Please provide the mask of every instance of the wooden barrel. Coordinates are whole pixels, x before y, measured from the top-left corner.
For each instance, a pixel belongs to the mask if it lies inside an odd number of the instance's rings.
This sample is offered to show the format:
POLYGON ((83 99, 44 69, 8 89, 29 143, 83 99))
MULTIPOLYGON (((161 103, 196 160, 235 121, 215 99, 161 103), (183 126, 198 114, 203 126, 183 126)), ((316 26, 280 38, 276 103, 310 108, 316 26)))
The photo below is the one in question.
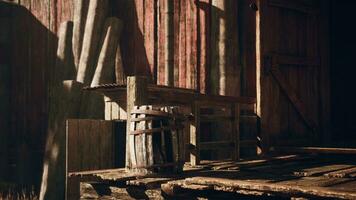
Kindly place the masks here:
POLYGON ((131 112, 130 125, 130 134, 129 138, 130 158, 132 170, 147 173, 178 173, 182 171, 184 161, 184 157, 183 124, 182 126, 183 117, 178 112, 178 107, 167 106, 163 107, 157 107, 150 105, 145 105, 141 106, 135 106, 131 112))

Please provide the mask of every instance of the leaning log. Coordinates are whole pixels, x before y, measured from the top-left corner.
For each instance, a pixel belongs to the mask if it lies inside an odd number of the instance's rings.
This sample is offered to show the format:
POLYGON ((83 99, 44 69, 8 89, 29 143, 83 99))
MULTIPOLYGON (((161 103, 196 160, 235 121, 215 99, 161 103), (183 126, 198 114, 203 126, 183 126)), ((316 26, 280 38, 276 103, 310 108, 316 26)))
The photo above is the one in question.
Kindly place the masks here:
POLYGON ((109 83, 113 83, 114 81, 115 61, 115 57, 116 51, 118 47, 119 36, 119 32, 122 28, 122 23, 120 19, 113 17, 107 19, 104 26, 104 30, 102 40, 102 45, 97 65, 93 79, 91 83, 91 87, 97 86, 101 84, 109 83))
MULTIPOLYGON (((118 42, 117 47, 115 59, 115 69, 116 83, 121 84, 126 84, 126 76, 125 71, 123 66, 121 50, 120 46, 120 42, 118 42)), ((119 29, 118 37, 121 38, 122 26, 121 27, 120 31, 119 29)))
POLYGON ((75 0, 74 3, 73 23, 74 23, 73 31, 72 44, 73 53, 74 57, 74 61, 76 68, 77 70, 78 68, 81 52, 83 39, 85 27, 85 23, 86 21, 89 4, 90 1, 86 0, 75 0))
POLYGON ((100 41, 101 32, 104 21, 107 11, 108 4, 108 0, 90 0, 89 7, 87 17, 83 39, 83 43, 81 53, 78 70, 77 77, 77 81, 86 84, 90 84, 95 69, 95 65, 97 60, 97 56, 98 44, 100 41))
POLYGON ((115 68, 116 83, 118 84, 122 84, 122 85, 126 84, 126 79, 127 79, 125 71, 123 66, 122 59, 121 49, 119 45, 118 46, 117 51, 116 51, 115 68))
POLYGON ((73 22, 69 21, 68 21, 61 23, 58 33, 58 38, 59 38, 58 42, 57 55, 55 67, 53 71, 53 75, 52 79, 53 83, 68 79, 72 79, 75 77, 75 73, 76 71, 74 65, 73 54, 71 46, 71 40, 73 33, 73 22))

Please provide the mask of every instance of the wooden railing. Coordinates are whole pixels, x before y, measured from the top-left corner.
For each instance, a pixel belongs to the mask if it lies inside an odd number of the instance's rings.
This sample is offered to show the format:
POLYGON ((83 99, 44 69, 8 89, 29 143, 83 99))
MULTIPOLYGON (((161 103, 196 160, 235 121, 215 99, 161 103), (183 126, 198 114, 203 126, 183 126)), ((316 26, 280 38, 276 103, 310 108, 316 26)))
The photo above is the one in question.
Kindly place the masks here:
POLYGON ((223 148, 232 148, 232 160, 239 160, 239 147, 240 149, 239 130, 240 104, 256 104, 256 98, 244 97, 239 97, 203 94, 191 89, 179 88, 148 84, 145 77, 134 76, 132 77, 128 77, 127 85, 108 84, 90 88, 85 88, 88 90, 94 90, 102 93, 113 101, 117 101, 127 105, 127 116, 130 116, 130 111, 133 106, 138 106, 147 104, 156 105, 181 105, 188 106, 191 108, 190 133, 190 160, 192 165, 198 165, 200 161, 200 149, 223 148), (231 122, 231 126, 230 135, 231 141, 224 143, 224 144, 220 141, 214 141, 207 143, 200 142, 200 137, 201 133, 200 128, 200 122, 206 119, 213 121, 223 120, 231 122), (230 110, 230 114, 222 119, 220 116, 210 115, 204 116, 200 114, 201 107, 210 108, 214 108, 218 106, 222 106, 230 110))

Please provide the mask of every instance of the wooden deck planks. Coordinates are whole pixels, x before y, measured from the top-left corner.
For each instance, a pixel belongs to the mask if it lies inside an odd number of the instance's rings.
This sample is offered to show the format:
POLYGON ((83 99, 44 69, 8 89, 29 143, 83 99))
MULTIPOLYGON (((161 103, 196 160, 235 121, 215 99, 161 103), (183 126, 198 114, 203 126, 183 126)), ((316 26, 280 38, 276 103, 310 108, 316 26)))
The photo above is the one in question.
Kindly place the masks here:
POLYGON ((326 174, 324 174, 324 176, 338 178, 342 178, 346 177, 355 178, 356 176, 356 167, 352 167, 345 169, 331 172, 326 174))
POLYGON ((330 164, 332 165, 313 167, 315 168, 308 168, 301 171, 298 171, 294 172, 294 175, 299 176, 315 176, 322 175, 326 173, 333 172, 340 170, 344 170, 353 167, 353 165, 337 164, 330 164))
MULTIPOLYGON (((260 159, 254 159, 235 162, 230 160, 224 160, 208 161, 202 160, 198 166, 185 165, 183 173, 177 174, 155 174, 145 175, 137 173, 128 172, 123 168, 118 169, 70 173, 70 177, 80 177, 85 181, 95 180, 104 183, 118 183, 125 184, 118 187, 110 186, 113 196, 117 191, 125 187, 128 192, 134 188, 141 188, 143 193, 162 190, 161 196, 177 198, 196 197, 212 197, 218 194, 227 197, 231 197, 236 198, 236 194, 242 197, 267 197, 288 198, 292 197, 299 198, 355 199, 356 199, 356 178, 352 176, 355 172, 356 168, 356 161, 350 157, 347 158, 338 156, 296 155, 286 155, 260 159), (294 174, 298 169, 301 174, 294 174), (349 177, 343 174, 349 174, 349 177)), ((124 194, 132 197, 133 194, 124 194)))
MULTIPOLYGON (((160 174, 144 175, 127 172, 123 168, 119 169, 101 171, 72 173, 70 175, 74 177, 78 176, 89 179, 95 177, 103 181, 113 181, 127 184, 122 186, 128 190, 132 187, 137 188, 143 188, 143 192, 147 192, 151 189, 157 191, 162 190, 162 196, 169 196, 175 198, 182 197, 212 197, 211 195, 221 194, 226 195, 258 196, 262 197, 267 196, 277 197, 315 198, 342 199, 356 199, 356 179, 351 177, 333 177, 326 175, 332 173, 339 174, 346 173, 353 174, 356 167, 356 161, 344 159, 339 157, 329 157, 305 155, 287 155, 262 159, 248 160, 235 162, 230 160, 210 161, 201 161, 199 165, 195 166, 185 165, 183 173, 177 174, 160 174), (297 176, 293 174, 298 169, 304 173, 308 176, 297 176)), ((110 189, 115 193, 114 188, 110 189)))
POLYGON ((185 183, 190 184, 209 185, 213 185, 215 190, 221 190, 229 192, 233 191, 237 192, 240 190, 250 190, 264 192, 268 193, 277 194, 281 196, 314 197, 339 198, 352 199, 356 199, 356 194, 348 191, 340 192, 326 188, 310 186, 303 186, 291 185, 291 186, 279 184, 269 183, 263 183, 251 181, 237 180, 233 180, 217 178, 203 177, 196 177, 192 178, 185 179, 185 183))

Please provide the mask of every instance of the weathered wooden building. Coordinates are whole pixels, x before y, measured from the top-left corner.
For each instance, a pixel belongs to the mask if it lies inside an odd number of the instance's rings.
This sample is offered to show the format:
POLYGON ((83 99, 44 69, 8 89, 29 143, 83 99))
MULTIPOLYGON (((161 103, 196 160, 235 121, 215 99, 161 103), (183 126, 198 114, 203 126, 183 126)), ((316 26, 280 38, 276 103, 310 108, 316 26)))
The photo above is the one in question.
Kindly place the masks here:
MULTIPOLYGON (((123 24, 119 42, 123 72, 126 76, 140 75, 148 77, 148 83, 190 89, 207 96, 249 97, 249 104, 240 105, 241 114, 239 115, 241 154, 265 156, 276 152, 315 151, 308 149, 299 149, 290 147, 338 147, 339 149, 325 149, 321 150, 356 152, 356 132, 355 104, 353 77, 355 71, 353 64, 355 37, 352 21, 355 16, 352 10, 355 4, 351 1, 321 0, 134 0, 108 0, 104 13, 104 17, 118 17, 123 24)), ((70 69, 67 63, 57 57, 61 23, 74 20, 81 1, 73 0, 0 0, 0 181, 40 185, 44 170, 44 162, 51 157, 45 153, 51 133, 52 114, 68 107, 57 108, 62 96, 57 92, 56 85, 64 80, 76 80, 76 68, 70 69)), ((63 115, 67 118, 123 120, 119 105, 107 99, 101 104, 92 103, 95 108, 89 111, 78 108, 74 114, 63 115)), ((228 134, 221 130, 225 123, 200 122, 201 141, 228 140, 228 134)), ((202 159, 224 159, 227 150, 207 151, 201 153, 202 159)), ((113 129, 110 124, 102 125, 107 132, 114 132, 125 126, 119 123, 113 129)), ((90 88, 80 100, 81 104, 94 98, 90 88)), ((122 148, 112 150, 122 153, 109 155, 120 161, 124 155, 122 148)), ((124 164, 111 159, 111 167, 124 164)), ((75 63, 79 59, 73 48, 75 63)), ((94 122, 82 122, 82 127, 94 122)), ((94 32, 101 32, 103 28, 96 28, 94 32)), ((186 143, 192 142, 186 134, 186 143)), ((113 136, 107 134, 108 141, 113 136)), ((101 143, 106 147, 112 144, 101 143)), ((98 99, 101 94, 95 94, 98 99)))

